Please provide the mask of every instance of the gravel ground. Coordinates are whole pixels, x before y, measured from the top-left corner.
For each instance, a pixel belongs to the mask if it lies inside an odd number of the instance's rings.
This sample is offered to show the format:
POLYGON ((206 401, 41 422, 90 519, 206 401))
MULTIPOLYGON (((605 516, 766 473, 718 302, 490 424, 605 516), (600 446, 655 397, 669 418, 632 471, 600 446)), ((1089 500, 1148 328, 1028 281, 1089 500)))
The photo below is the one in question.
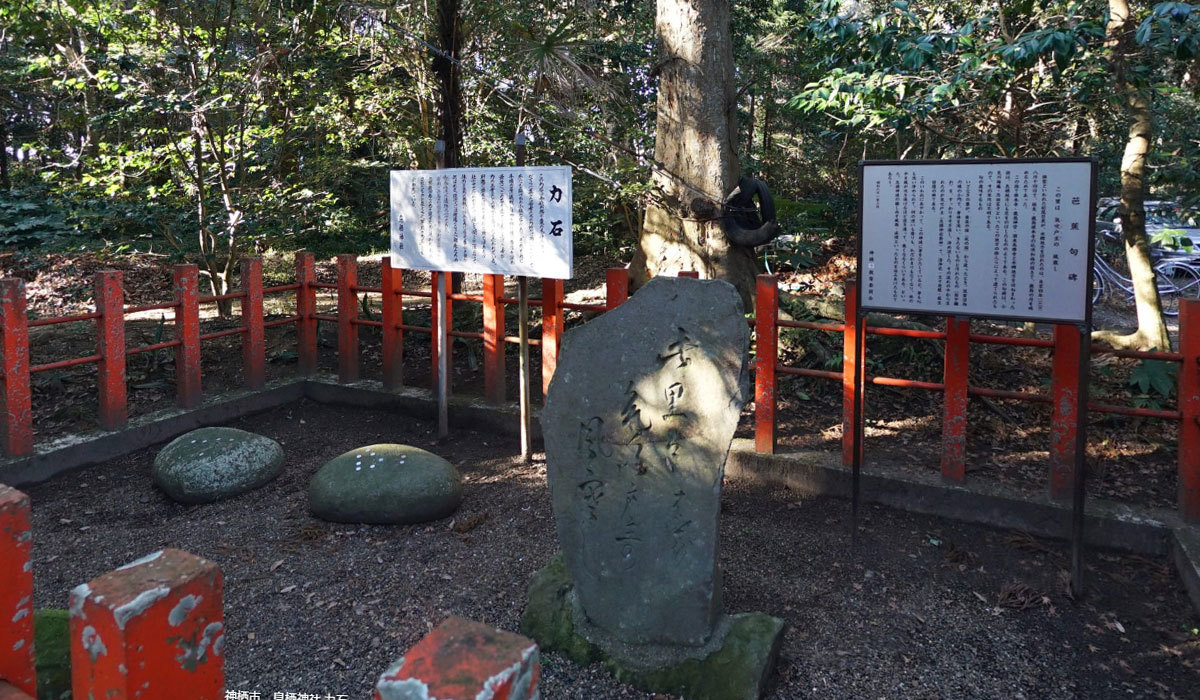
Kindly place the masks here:
MULTIPOLYGON (((557 548, 543 465, 523 466, 515 459, 516 441, 491 434, 459 432, 446 445, 434 445, 431 425, 391 414, 302 402, 229 424, 279 439, 289 457, 283 476, 265 488, 223 503, 189 507, 174 504, 152 486, 149 475, 155 448, 28 488, 33 500, 37 607, 65 607, 70 588, 158 548, 177 547, 216 561, 225 574, 228 689, 367 696, 377 674, 451 612, 515 631, 529 578, 557 548), (464 505, 454 519, 407 527, 333 525, 308 515, 304 493, 310 477, 326 460, 355 447, 386 440, 432 449, 462 468, 466 482, 464 505)), ((1059 543, 882 508, 865 508, 856 552, 849 547, 849 503, 834 499, 799 501, 785 490, 772 492, 733 480, 725 490, 721 535, 727 611, 762 610, 787 620, 788 629, 770 697, 1194 697, 1200 678, 1200 623, 1168 561, 1104 552, 1089 552, 1088 594, 1081 602, 1068 599, 1064 582, 1065 548, 1059 543)), ((552 654, 544 658, 543 697, 597 700, 655 697, 616 682, 600 667, 580 668, 552 654)))

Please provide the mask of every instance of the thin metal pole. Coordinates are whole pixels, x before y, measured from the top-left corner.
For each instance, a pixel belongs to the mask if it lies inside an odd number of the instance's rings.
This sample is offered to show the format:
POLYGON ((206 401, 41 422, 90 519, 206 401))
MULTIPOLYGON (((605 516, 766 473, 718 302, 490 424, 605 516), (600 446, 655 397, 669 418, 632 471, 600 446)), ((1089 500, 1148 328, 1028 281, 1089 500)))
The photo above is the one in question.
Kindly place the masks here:
MULTIPOLYGON (((530 405, 531 401, 531 378, 529 352, 529 308, 528 277, 519 275, 517 279, 518 284, 519 370, 520 422, 521 455, 524 462, 528 464, 532 461, 531 441, 530 437, 531 415, 530 405)), ((526 157, 526 135, 518 132, 515 139, 515 149, 516 165, 520 167, 525 165, 526 157)))
POLYGON ((858 518, 860 503, 861 479, 861 466, 864 436, 863 429, 863 376, 865 368, 864 353, 864 338, 865 332, 861 309, 861 288, 857 279, 853 282, 856 287, 855 302, 853 311, 855 315, 853 403, 852 478, 852 547, 856 548, 858 539, 858 518))
MULTIPOLYGON (((441 270, 437 275, 436 303, 438 322, 437 332, 438 370, 437 392, 438 396, 438 440, 443 439, 449 436, 448 412, 449 374, 450 370, 448 341, 447 302, 449 273, 441 270)), ((445 169, 445 141, 438 140, 435 145, 437 169, 445 169)))
POLYGON ((1078 327, 1081 334, 1078 385, 1078 399, 1073 492, 1071 550, 1071 591, 1077 598, 1083 596, 1085 503, 1087 468, 1086 453, 1087 411, 1090 358, 1091 330, 1088 324, 1078 327))

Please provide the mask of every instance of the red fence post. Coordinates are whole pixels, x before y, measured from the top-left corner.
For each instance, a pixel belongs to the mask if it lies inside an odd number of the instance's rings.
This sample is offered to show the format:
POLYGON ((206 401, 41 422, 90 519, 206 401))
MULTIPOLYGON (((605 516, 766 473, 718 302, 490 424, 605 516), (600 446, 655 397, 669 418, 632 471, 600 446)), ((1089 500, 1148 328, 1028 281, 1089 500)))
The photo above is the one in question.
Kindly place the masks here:
POLYGON ((401 326, 403 322, 402 305, 402 270, 392 268, 390 255, 383 257, 381 286, 382 294, 382 339, 381 344, 383 384, 386 389, 393 390, 403 385, 403 330, 401 326))
POLYGON ((111 430, 125 425, 127 421, 126 372, 124 321, 124 298, 122 286, 122 274, 118 271, 107 270, 97 273, 95 280, 95 301, 97 311, 100 315, 97 321, 97 353, 100 357, 98 363, 99 421, 102 428, 111 430))
POLYGON ((357 284, 357 260, 354 254, 337 255, 337 298, 338 364, 339 382, 346 383, 357 381, 359 377, 359 338, 358 325, 354 322, 359 317, 357 293, 354 288, 357 284))
MULTIPOLYGON (((440 369, 438 347, 439 319, 437 305, 438 286, 441 281, 441 273, 437 271, 430 271, 430 286, 431 332, 430 336, 431 346, 431 391, 437 392, 438 377, 440 369)), ((447 363, 450 373, 447 384, 448 394, 451 393, 453 372, 453 335, 447 338, 447 348, 448 354, 447 363)), ((453 330, 453 301, 447 297, 446 301, 447 327, 448 331, 453 330)), ((451 276, 453 273, 444 273, 451 276)))
POLYGON ((193 264, 180 264, 173 267, 173 291, 176 304, 175 315, 175 338, 180 343, 175 350, 175 366, 178 405, 187 409, 196 406, 200 401, 202 392, 198 288, 198 267, 193 264))
POLYGON ((629 270, 625 268, 607 268, 606 273, 606 310, 612 310, 627 300, 629 295, 629 270))
POLYGON ((778 295, 777 278, 773 275, 757 275, 755 308, 755 450, 761 453, 774 454, 776 446, 776 369, 778 361, 777 343, 778 337, 778 295))
MULTIPOLYGON (((855 375, 858 364, 858 359, 855 354, 855 334, 859 332, 856 311, 857 284, 853 279, 845 283, 844 296, 843 366, 842 370, 843 398, 843 420, 842 457, 843 465, 848 467, 852 465, 854 456, 854 397, 855 375)), ((865 377, 862 391, 865 395, 865 377)), ((863 406, 865 411, 865 400, 863 406)))
POLYGON ((941 471, 944 478, 957 482, 963 482, 965 474, 968 398, 970 321, 946 317, 946 337, 944 361, 944 395, 942 441, 941 471))
POLYGON ((493 404, 502 404, 505 399, 505 343, 504 338, 506 333, 505 308, 503 301, 504 283, 504 275, 486 273, 483 277, 483 347, 484 391, 486 402, 493 404))
POLYGON ((1050 395, 1052 400, 1049 488, 1050 497, 1056 499, 1068 498, 1073 494, 1077 427, 1079 407, 1078 384, 1083 338, 1079 329, 1073 325, 1057 324, 1054 329, 1054 349, 1050 395))
POLYGON ((0 483, 0 582, 0 650, 0 681, 6 681, 32 697, 36 697, 36 677, 34 655, 33 574, 31 563, 32 538, 30 504, 28 495, 0 483))
POLYGON ((222 602, 223 584, 221 572, 214 563, 179 550, 165 549, 116 569, 72 590, 70 598, 71 673, 74 698, 171 698, 179 700, 221 700, 224 696, 224 631, 222 602))
POLYGON ((25 284, 22 279, 6 278, 0 281, 0 351, 3 363, 3 388, 2 401, 3 419, 2 434, 4 453, 9 456, 23 456, 33 453, 33 440, 30 381, 30 362, 26 306, 25 284))
POLYGON ((1183 359, 1177 382, 1178 407, 1181 415, 1180 420, 1177 456, 1179 481, 1178 494, 1178 504, 1181 517, 1190 522, 1200 521, 1200 301, 1191 299, 1181 299, 1179 322, 1179 346, 1183 359))
POLYGON ((247 388, 254 390, 261 389, 265 384, 265 347, 263 301, 262 260, 256 257, 241 260, 241 288, 243 296, 241 303, 242 320, 245 331, 243 339, 243 379, 247 388))
POLYGON ((316 291, 311 285, 316 281, 315 272, 315 258, 313 254, 304 252, 297 252, 295 261, 297 290, 296 313, 298 317, 297 325, 298 363, 301 374, 310 376, 317 370, 317 321, 313 317, 316 312, 316 291))
POLYGON ((544 395, 548 390, 550 382, 556 368, 559 347, 563 330, 563 316, 564 280, 544 278, 542 286, 543 330, 541 341, 541 372, 544 395))

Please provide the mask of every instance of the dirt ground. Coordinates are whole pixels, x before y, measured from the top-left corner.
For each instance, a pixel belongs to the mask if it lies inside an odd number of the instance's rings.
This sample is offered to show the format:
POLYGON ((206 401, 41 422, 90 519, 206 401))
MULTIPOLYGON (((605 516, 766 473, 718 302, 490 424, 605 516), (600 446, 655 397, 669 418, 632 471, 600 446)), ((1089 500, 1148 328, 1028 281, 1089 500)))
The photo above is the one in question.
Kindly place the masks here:
MULTIPOLYGON (((542 462, 527 467, 514 460, 516 441, 487 433, 458 432, 444 445, 436 445, 429 424, 387 413, 302 402, 229 424, 280 440, 289 458, 283 476, 259 490, 222 503, 189 507, 173 503, 153 487, 149 473, 156 447, 32 487, 36 605, 65 608, 70 588, 161 547, 178 547, 217 562, 225 574, 228 689, 366 696, 379 673, 431 628, 452 612, 515 631, 530 576, 550 559, 557 546, 542 462), (352 526, 324 523, 308 515, 305 489, 323 462, 351 448, 382 441, 402 442, 433 450, 460 467, 465 477, 465 502, 454 518, 419 526, 352 526)), ((1089 551, 1086 597, 1072 601, 1064 583, 1066 560, 1063 544, 876 507, 865 508, 857 550, 849 544, 849 503, 837 499, 798 500, 786 490, 772 491, 735 481, 726 484, 721 526, 726 611, 761 610, 783 618, 788 628, 770 697, 1054 697, 1058 698, 1193 697, 1200 681, 1200 622, 1167 560, 1089 551)), ((544 658, 544 699, 655 698, 616 682, 598 665, 582 669, 551 653, 544 658)))

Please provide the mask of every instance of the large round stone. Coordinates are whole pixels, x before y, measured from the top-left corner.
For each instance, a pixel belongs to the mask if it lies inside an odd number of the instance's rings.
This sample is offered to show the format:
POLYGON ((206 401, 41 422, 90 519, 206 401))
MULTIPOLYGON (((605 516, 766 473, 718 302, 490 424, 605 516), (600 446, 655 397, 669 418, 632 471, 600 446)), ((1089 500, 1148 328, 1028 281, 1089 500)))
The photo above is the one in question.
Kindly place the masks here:
POLYGON ((410 524, 439 519, 451 515, 460 505, 462 497, 462 479, 457 470, 443 458, 416 447, 396 444, 376 444, 349 451, 326 463, 315 475, 309 487, 309 502, 312 513, 323 520, 348 523, 387 524, 410 524))
POLYGON ((192 431, 175 439, 159 452, 154 461, 153 476, 155 483, 174 500, 187 504, 208 503, 244 493, 260 487, 274 479, 280 472, 284 457, 283 448, 276 442, 266 437, 237 429, 225 427, 208 427, 192 431))

